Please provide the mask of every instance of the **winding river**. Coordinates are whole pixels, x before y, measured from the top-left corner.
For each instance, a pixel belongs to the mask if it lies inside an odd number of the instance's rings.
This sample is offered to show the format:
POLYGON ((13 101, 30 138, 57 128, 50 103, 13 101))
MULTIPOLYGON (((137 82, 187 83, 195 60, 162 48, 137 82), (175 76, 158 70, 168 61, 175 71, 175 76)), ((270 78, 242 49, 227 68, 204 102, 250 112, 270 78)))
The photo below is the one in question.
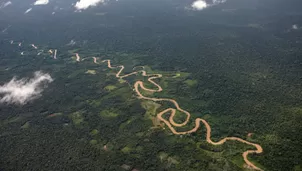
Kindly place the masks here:
MULTIPOLYGON (((157 98, 147 97, 143 95, 140 91, 140 89, 150 92, 160 92, 163 90, 160 85, 152 80, 160 78, 163 76, 160 74, 153 74, 149 75, 143 70, 130 73, 122 76, 120 75, 124 69, 124 65, 115 66, 113 67, 110 60, 104 60, 101 62, 106 62, 109 69, 121 68, 118 71, 115 76, 118 78, 124 78, 141 72, 143 76, 149 77, 148 81, 158 89, 150 89, 145 87, 143 81, 136 81, 134 85, 134 89, 136 93, 140 99, 150 100, 155 102, 164 101, 171 102, 176 108, 169 108, 164 110, 157 114, 157 118, 168 126, 172 133, 177 135, 188 134, 195 132, 200 128, 202 122, 206 129, 206 141, 213 145, 221 145, 228 141, 236 141, 250 145, 255 147, 255 150, 247 150, 242 153, 243 158, 248 168, 259 170, 263 170, 253 164, 248 158, 248 154, 255 154, 253 153, 259 154, 263 152, 262 148, 259 144, 253 143, 237 137, 225 137, 219 141, 215 142, 211 140, 211 128, 207 121, 201 118, 195 119, 195 127, 192 129, 187 131, 181 132, 176 131, 174 127, 182 127, 188 124, 191 114, 185 110, 180 107, 176 100, 172 99, 162 98, 157 98), (185 114, 186 118, 184 122, 180 123, 176 123, 174 120, 175 115, 177 110, 185 114), (162 116, 170 113, 169 120, 167 120, 162 116)), ((93 57, 94 63, 98 64, 96 57, 93 57)))
MULTIPOLYGON (((179 135, 188 134, 195 132, 200 128, 202 122, 206 129, 206 141, 213 145, 221 145, 228 141, 236 141, 255 147, 255 150, 247 150, 242 153, 243 158, 248 168, 256 170, 263 170, 258 167, 249 160, 248 157, 249 154, 259 154, 263 152, 262 148, 259 144, 253 143, 237 137, 226 137, 216 142, 211 140, 211 128, 207 121, 201 118, 195 119, 195 127, 192 129, 187 131, 179 132, 174 127, 182 127, 187 125, 190 120, 191 114, 185 110, 180 107, 176 100, 172 99, 164 98, 159 98, 147 97, 142 94, 141 90, 149 92, 159 92, 163 91, 162 87, 153 80, 155 79, 162 78, 162 74, 147 74, 142 66, 143 70, 133 72, 125 75, 121 75, 125 67, 123 65, 113 66, 111 64, 111 60, 107 59, 100 62, 103 63, 107 63, 107 68, 114 69, 119 68, 119 70, 114 77, 119 78, 123 78, 141 73, 142 76, 148 77, 148 82, 155 86, 157 89, 152 89, 145 87, 143 81, 136 81, 134 84, 134 89, 139 99, 149 100, 156 102, 164 101, 169 102, 173 104, 175 108, 169 108, 162 111, 157 114, 158 120, 163 122, 166 124, 173 134, 179 135), (184 122, 180 123, 175 122, 174 119, 177 110, 185 114, 186 118, 184 122), (168 120, 163 117, 165 115, 169 115, 168 120)), ((80 62, 81 56, 77 53, 75 53, 76 57, 76 61, 80 62)), ((96 57, 93 57, 93 61, 95 64, 99 64, 96 57)), ((57 50, 55 50, 54 60, 57 58, 57 50)), ((35 49, 39 48, 33 44, 30 45, 35 49)), ((12 44, 15 42, 11 41, 9 42, 12 44)))

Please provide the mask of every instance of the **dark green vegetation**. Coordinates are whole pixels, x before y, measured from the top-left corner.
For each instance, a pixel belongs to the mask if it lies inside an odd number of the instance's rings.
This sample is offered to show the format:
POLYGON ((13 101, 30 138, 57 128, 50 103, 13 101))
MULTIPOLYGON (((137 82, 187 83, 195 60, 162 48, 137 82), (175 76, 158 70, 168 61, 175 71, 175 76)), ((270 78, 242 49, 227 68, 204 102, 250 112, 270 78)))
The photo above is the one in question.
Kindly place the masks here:
MULTIPOLYGON (((10 54, 13 58, 2 58, 9 60, 10 65, 2 65, 6 68, 13 64, 32 66, 22 70, 29 76, 32 71, 38 70, 41 66, 52 75, 55 79, 43 93, 43 97, 22 107, 18 107, 2 105, 1 110, 1 158, 1 165, 2 169, 25 170, 35 169, 54 170, 63 170, 67 169, 76 170, 124 170, 120 167, 124 164, 143 170, 198 170, 205 168, 215 170, 222 168, 229 170, 239 170, 243 162, 240 156, 243 148, 235 150, 238 145, 230 144, 224 145, 225 149, 229 147, 234 150, 232 154, 219 148, 209 146, 199 137, 200 133, 181 137, 173 135, 168 131, 153 127, 151 118, 155 116, 157 111, 164 109, 164 106, 137 99, 131 87, 125 82, 121 83, 114 75, 118 71, 108 69, 106 65, 99 66, 94 64, 91 59, 76 63, 67 49, 62 49, 60 59, 55 61, 48 55, 34 57, 34 52, 29 55, 20 56, 17 52, 10 54), (235 161, 227 160, 227 155, 236 156, 240 164, 236 165, 235 161), (96 75, 87 73, 87 69, 95 70, 96 75), (40 63, 37 67, 33 62, 40 63)), ((131 62, 143 57, 140 55, 115 53, 108 56, 115 56, 113 63, 125 63, 128 69, 136 65, 131 62)), ((132 83, 142 76, 125 78, 126 82, 132 83)), ((162 79, 163 85, 174 76, 173 73, 166 73, 170 78, 166 80, 162 79)), ((182 82, 182 74, 178 77, 173 78, 175 83, 182 82)), ((6 73, 8 78, 12 76, 11 69, 1 71, 6 73)), ((13 46, 6 43, 2 46, 13 46)), ((148 69, 150 73, 155 72, 148 69)), ((31 48, 24 48, 25 51, 31 48)))
MULTIPOLYGON (((201 117, 207 120, 212 127, 213 139, 217 140, 226 136, 237 136, 262 145, 265 153, 249 157, 260 167, 266 170, 301 170, 302 164, 301 132, 302 108, 301 67, 302 43, 301 30, 292 30, 291 26, 296 23, 302 25, 301 12, 295 8, 299 6, 297 1, 291 1, 291 6, 287 6, 288 2, 266 0, 261 3, 231 0, 227 3, 201 12, 181 10, 175 7, 184 6, 184 1, 144 1, 127 0, 79 13, 64 11, 57 15, 49 16, 53 8, 45 10, 37 9, 25 16, 11 9, 0 11, 0 28, 12 25, 7 34, 0 34, 0 84, 8 81, 15 75, 20 77, 29 76, 35 71, 40 70, 50 73, 54 80, 43 93, 42 97, 24 106, 0 105, 0 170, 122 170, 123 164, 142 170, 214 170, 242 170, 241 152, 251 147, 231 142, 221 146, 213 147, 205 142, 204 129, 191 135, 183 136, 171 135, 170 131, 158 128, 154 129, 151 118, 158 112, 172 105, 167 103, 155 104, 139 100, 127 83, 114 77, 115 70, 109 70, 105 65, 97 66, 90 59, 77 63, 71 58, 76 51, 83 57, 104 55, 113 60, 112 64, 124 64, 127 72, 131 72, 134 66, 147 65, 149 73, 162 73, 164 78, 157 80, 165 90, 161 93, 149 94, 156 97, 175 98, 183 108, 191 112, 194 118, 201 117), (7 43, 11 39, 22 41, 26 44, 34 43, 43 48, 58 48, 58 60, 54 60, 48 56, 35 56, 36 52, 29 47, 18 48, 7 43), (72 39, 78 42, 75 46, 65 46, 72 39), (20 51, 26 51, 30 53, 20 57, 20 51), (249 132, 254 133, 251 138, 246 138, 249 132), (105 15, 94 15, 102 11, 105 15)), ((142 76, 132 76, 125 79, 132 84, 142 76)))

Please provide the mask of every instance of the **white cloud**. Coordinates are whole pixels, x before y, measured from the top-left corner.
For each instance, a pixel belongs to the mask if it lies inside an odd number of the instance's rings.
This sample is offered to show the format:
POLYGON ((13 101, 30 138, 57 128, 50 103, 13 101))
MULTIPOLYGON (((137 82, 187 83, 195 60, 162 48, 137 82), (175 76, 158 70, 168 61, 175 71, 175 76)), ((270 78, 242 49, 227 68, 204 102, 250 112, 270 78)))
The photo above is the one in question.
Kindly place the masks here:
POLYGON ((38 0, 33 4, 36 5, 45 5, 49 3, 49 0, 38 0))
POLYGON ((75 4, 75 8, 79 10, 86 9, 90 7, 91 6, 95 6, 99 4, 99 3, 103 3, 106 1, 104 0, 81 0, 79 1, 75 4))
POLYGON ((298 25, 297 24, 293 24, 295 25, 292 25, 292 29, 297 30, 298 29, 298 25))
POLYGON ((26 14, 32 10, 32 8, 27 9, 24 13, 25 14, 26 14))
POLYGON ((72 46, 76 44, 77 43, 73 40, 72 40, 66 45, 71 46, 72 46))
POLYGON ((226 2, 226 0, 213 0, 213 4, 215 5, 226 2))
POLYGON ((0 103, 16 104, 21 105, 25 104, 30 101, 35 99, 41 96, 41 93, 43 90, 45 83, 49 83, 53 81, 53 80, 49 74, 43 74, 42 72, 38 71, 34 73, 34 77, 30 79, 26 78, 21 78, 23 79, 17 80, 15 76, 11 81, 10 81, 2 86, 0 86, 0 95, 1 95, 0 99, 0 103))
POLYGON ((191 5, 192 8, 196 10, 202 10, 208 7, 216 5, 222 3, 226 2, 226 0, 213 0, 211 1, 213 2, 209 3, 204 0, 198 0, 194 1, 191 5))
POLYGON ((9 26, 3 29, 2 32, 3 33, 7 31, 11 26, 10 24, 9 26))
POLYGON ((208 5, 205 1, 201 0, 196 0, 198 1, 194 1, 191 6, 192 8, 197 10, 201 10, 207 7, 208 5))
POLYGON ((8 2, 2 3, 1 2, 0 9, 3 8, 4 8, 12 4, 12 2, 10 1, 6 1, 8 2))

